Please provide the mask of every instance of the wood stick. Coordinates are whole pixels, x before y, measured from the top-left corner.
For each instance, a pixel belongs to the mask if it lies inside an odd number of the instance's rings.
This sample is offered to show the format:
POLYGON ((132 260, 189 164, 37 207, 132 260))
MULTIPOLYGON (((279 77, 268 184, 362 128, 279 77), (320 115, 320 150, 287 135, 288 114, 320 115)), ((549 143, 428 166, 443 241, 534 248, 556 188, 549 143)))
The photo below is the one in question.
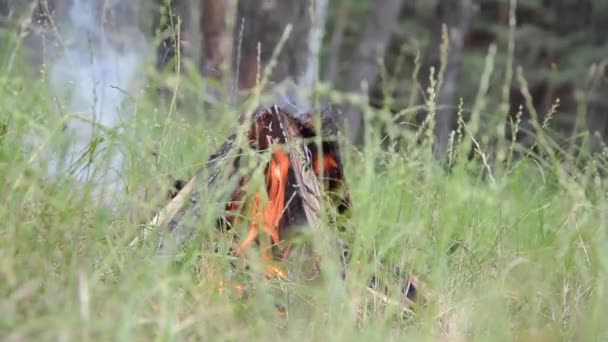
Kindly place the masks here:
MULTIPOLYGON (((196 173, 190 180, 178 193, 160 212, 155 215, 148 225, 148 227, 156 227, 164 224, 170 221, 184 206, 190 197, 194 189, 200 173, 196 173)), ((145 239, 153 228, 148 228, 143 230, 141 237, 137 236, 129 243, 128 247, 133 247, 145 239)))
POLYGON ((405 304, 397 303, 393 300, 389 298, 385 295, 371 288, 367 287, 367 292, 384 303, 386 305, 394 305, 401 308, 402 312, 409 315, 415 315, 411 308, 415 306, 414 302, 408 298, 404 298, 405 304))

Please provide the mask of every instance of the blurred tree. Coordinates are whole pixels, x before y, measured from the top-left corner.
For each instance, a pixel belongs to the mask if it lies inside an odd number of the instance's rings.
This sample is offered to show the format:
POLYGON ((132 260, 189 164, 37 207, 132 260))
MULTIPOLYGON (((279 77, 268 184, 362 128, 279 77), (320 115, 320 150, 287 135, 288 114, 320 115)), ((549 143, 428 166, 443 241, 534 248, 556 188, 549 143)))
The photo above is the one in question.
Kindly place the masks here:
POLYGON ((307 56, 306 67, 303 75, 298 75, 298 86, 309 89, 308 93, 311 93, 311 90, 315 82, 319 80, 320 63, 319 59, 325 31, 326 21, 328 10, 329 0, 312 0, 310 5, 311 19, 307 42, 307 56))
MULTIPOLYGON (((473 0, 440 0, 437 6, 437 16, 439 20, 434 26, 434 33, 431 42, 428 64, 435 67, 438 86, 436 93, 436 99, 437 109, 435 114, 434 141, 434 154, 439 159, 443 159, 448 150, 449 136, 454 127, 456 108, 456 98, 465 42, 473 15, 473 0), (447 55, 442 57, 441 47, 443 36, 443 27, 447 28, 447 55), (441 61, 445 57, 445 70, 441 70, 441 61)), ((421 84, 427 83, 428 76, 423 72, 421 84)))
MULTIPOLYGON (((450 45, 436 101, 439 106, 436 117, 434 153, 439 157, 445 154, 449 134, 454 125, 454 104, 462 96, 466 107, 474 102, 488 46, 495 43, 498 48, 479 131, 481 144, 490 144, 498 126, 513 118, 523 104, 523 121, 517 139, 529 145, 535 140, 527 121, 530 117, 514 69, 521 67, 532 96, 532 104, 543 121, 558 97, 561 101, 549 125, 554 137, 563 141, 588 129, 597 136, 594 146, 599 147, 608 133, 608 83, 606 71, 608 57, 608 0, 434 0, 422 1, 384 0, 161 0, 147 1, 139 0, 136 11, 139 28, 141 22, 162 41, 157 51, 159 68, 166 66, 178 50, 189 60, 196 59, 203 76, 221 79, 223 83, 236 83, 240 89, 248 89, 255 85, 258 68, 258 41, 261 45, 260 67, 266 66, 286 26, 292 23, 293 29, 277 61, 270 81, 277 82, 291 77, 308 88, 319 72, 315 62, 326 21, 330 33, 320 50, 326 67, 322 77, 343 91, 362 93, 361 82, 369 84, 370 100, 374 106, 383 105, 387 95, 393 111, 424 101, 419 98, 428 85, 428 68, 433 65, 439 73, 441 26, 446 24, 450 45), (510 12, 512 4, 517 4, 514 53, 510 54, 510 12), (419 49, 423 51, 417 80, 411 77, 417 66, 412 62, 419 49), (380 79, 379 58, 392 82, 387 90, 385 78, 380 79), (181 38, 178 44, 175 38, 178 30, 181 38), (198 50, 202 42, 205 48, 198 50)), ((24 22, 15 13, 32 14, 33 23, 25 45, 33 51, 41 51, 40 40, 56 34, 47 24, 63 15, 73 0, 0 0, 0 29, 15 30, 24 22)), ((354 141, 359 138, 362 125, 361 112, 356 107, 346 107, 343 114, 351 129, 348 136, 354 141)), ((83 0, 98 4, 133 4, 125 1, 83 0)))
POLYGON ((349 12, 350 4, 348 0, 341 0, 339 4, 333 21, 335 25, 332 31, 331 38, 329 44, 329 55, 327 63, 325 79, 332 84, 336 82, 337 75, 340 67, 340 61, 341 51, 349 17, 349 12))
POLYGON ((305 72, 309 54, 308 38, 311 24, 310 10, 311 0, 249 0, 247 1, 239 1, 237 13, 237 27, 234 31, 235 35, 235 52, 240 51, 240 58, 234 58, 234 68, 238 73, 238 84, 240 89, 249 89, 255 85, 258 72, 258 42, 260 46, 260 60, 262 69, 270 61, 272 54, 288 24, 292 25, 291 33, 278 57, 269 81, 279 82, 289 77, 296 79, 305 72), (242 29, 243 35, 239 35, 242 29))
MULTIPOLYGON (((348 92, 355 92, 360 93, 364 82, 369 86, 375 82, 379 72, 379 60, 383 58, 392 33, 396 28, 400 11, 404 1, 402 0, 379 0, 375 4, 367 18, 366 28, 351 58, 352 61, 349 69, 345 77, 341 83, 341 89, 348 92)), ((347 134, 350 141, 355 142, 360 139, 363 122, 361 109, 356 106, 350 105, 343 108, 343 119, 347 128, 347 134)))
POLYGON ((0 25, 3 25, 9 16, 12 6, 11 6, 12 1, 10 0, 0 0, 0 25))
POLYGON ((183 51, 183 46, 185 41, 184 36, 184 22, 189 21, 189 12, 187 6, 188 2, 185 0, 157 0, 157 10, 155 14, 155 36, 161 39, 156 51, 157 69, 162 69, 169 65, 175 65, 171 63, 178 54, 178 48, 180 56, 183 51))
POLYGON ((232 54, 232 45, 234 22, 235 21, 236 1, 226 0, 203 0, 201 8, 202 11, 200 23, 203 43, 203 51, 200 67, 203 75, 218 79, 230 79, 229 71, 232 54))
MULTIPOLYGON (((560 104, 549 123, 553 138, 563 141, 589 127, 600 136, 608 134, 608 98, 602 96, 606 91, 606 62, 608 54, 608 45, 605 38, 608 34, 607 21, 602 19, 608 15, 608 2, 600 0, 557 0, 553 1, 537 0, 514 1, 500 0, 470 1, 463 9, 470 9, 461 13, 459 7, 465 2, 435 0, 407 5, 406 10, 399 19, 400 28, 384 57, 388 76, 396 79, 397 89, 373 99, 381 105, 384 96, 393 96, 392 105, 408 106, 403 100, 408 91, 420 96, 428 84, 428 67, 432 65, 438 67, 440 58, 441 25, 446 24, 450 32, 454 33, 454 28, 467 31, 457 41, 453 41, 456 36, 451 33, 447 67, 437 102, 443 108, 437 114, 435 155, 441 156, 445 150, 445 136, 453 126, 454 100, 462 96, 465 104, 464 117, 468 115, 467 107, 474 102, 485 57, 490 44, 496 43, 498 48, 488 93, 485 98, 487 105, 483 113, 479 135, 482 143, 490 143, 498 125, 508 125, 507 116, 513 119, 523 105, 523 117, 517 139, 528 147, 535 140, 529 121, 530 115, 518 81, 514 76, 517 67, 521 67, 531 92, 533 105, 542 121, 559 98, 560 104), (406 66, 402 71, 395 71, 404 47, 426 46, 417 82, 411 82, 410 77, 413 67, 406 66), (510 38, 509 12, 511 4, 517 4, 514 42, 515 48, 511 63, 508 46, 510 38)), ((371 90, 375 95, 384 90, 379 82, 371 90)), ((349 50, 343 46, 341 53, 349 50)))

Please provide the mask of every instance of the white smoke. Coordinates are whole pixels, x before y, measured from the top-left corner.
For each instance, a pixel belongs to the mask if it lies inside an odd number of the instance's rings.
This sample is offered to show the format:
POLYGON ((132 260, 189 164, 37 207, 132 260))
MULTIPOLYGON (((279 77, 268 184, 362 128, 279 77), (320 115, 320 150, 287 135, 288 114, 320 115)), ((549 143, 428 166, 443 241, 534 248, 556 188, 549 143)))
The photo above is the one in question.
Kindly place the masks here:
MULTIPOLYGON (((103 197, 112 197, 112 192, 121 190, 123 186, 120 175, 122 169, 123 157, 119 146, 111 146, 108 139, 107 131, 99 129, 98 124, 119 134, 121 124, 130 112, 127 103, 128 94, 134 92, 133 86, 137 76, 141 74, 141 66, 145 59, 148 48, 147 41, 142 33, 134 27, 115 27, 107 28, 102 21, 101 9, 119 4, 121 0, 73 0, 66 17, 58 22, 60 37, 60 54, 58 59, 51 63, 49 74, 49 83, 60 104, 62 115, 72 113, 85 119, 76 119, 68 121, 65 133, 69 136, 70 142, 64 166, 81 166, 74 174, 78 179, 94 182, 97 188, 105 190, 103 197), (79 163, 93 141, 102 137, 104 142, 96 147, 96 151, 109 150, 109 155, 95 154, 92 163, 79 163), (122 35, 122 29, 126 33, 121 37, 123 44, 116 44, 108 30, 122 35)), ((129 0, 123 0, 131 6, 137 6, 129 0)), ((65 170, 56 170, 53 172, 65 172, 65 170)))

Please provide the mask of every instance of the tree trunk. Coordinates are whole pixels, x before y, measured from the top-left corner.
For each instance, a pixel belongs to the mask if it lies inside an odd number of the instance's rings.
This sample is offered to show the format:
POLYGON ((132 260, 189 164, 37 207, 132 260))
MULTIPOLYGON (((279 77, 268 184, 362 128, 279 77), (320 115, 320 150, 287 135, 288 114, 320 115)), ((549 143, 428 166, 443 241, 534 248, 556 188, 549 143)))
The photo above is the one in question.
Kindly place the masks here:
POLYGON ((279 1, 248 0, 239 2, 236 21, 238 29, 235 29, 235 46, 234 51, 241 51, 240 60, 234 59, 235 71, 238 67, 238 84, 240 89, 249 89, 255 86, 258 69, 258 41, 261 47, 260 60, 262 69, 270 61, 273 51, 279 42, 281 35, 289 23, 293 25, 291 33, 278 57, 270 79, 271 82, 278 82, 290 77, 296 80, 306 69, 308 58, 308 41, 310 26, 310 0, 283 0, 279 1), (240 22, 244 19, 243 34, 240 38, 240 22))
POLYGON ((0 25, 2 25, 7 18, 8 18, 12 8, 12 1, 8 0, 0 0, 0 25))
POLYGON ((192 58, 195 54, 193 47, 192 19, 192 9, 193 3, 188 0, 172 0, 169 4, 161 0, 157 0, 159 6, 165 13, 158 13, 156 27, 162 34, 163 39, 157 48, 157 69, 162 69, 173 60, 179 56, 183 61, 183 58, 192 58))
POLYGON ((182 28, 181 37, 183 50, 182 55, 188 59, 191 63, 198 64, 198 60, 200 60, 200 42, 201 42, 199 26, 197 22, 199 19, 197 14, 201 12, 200 7, 203 5, 197 0, 183 0, 176 3, 176 11, 182 22, 182 28))
MULTIPOLYGON (((379 72, 378 59, 383 57, 389 42, 391 34, 396 26, 400 11, 404 1, 402 0, 378 0, 368 18, 366 29, 364 34, 359 44, 354 53, 350 67, 342 85, 342 90, 349 92, 361 92, 361 88, 362 82, 373 83, 377 77, 379 72)), ((346 132, 351 142, 356 142, 360 139, 362 124, 362 112, 360 108, 350 105, 343 109, 343 118, 347 127, 346 132)))
POLYGON ((328 59, 326 71, 326 79, 329 83, 334 84, 336 83, 336 79, 339 69, 340 53, 345 31, 348 21, 349 4, 348 0, 341 0, 336 16, 334 29, 333 29, 329 47, 330 55, 328 59))
POLYGON ((313 0, 314 6, 312 6, 313 10, 312 17, 311 26, 309 30, 308 41, 308 59, 304 73, 298 78, 298 85, 302 88, 309 90, 311 90, 314 84, 319 79, 319 55, 323 41, 323 37, 325 32, 325 26, 328 7, 328 0, 313 0))
MULTIPOLYGON (((437 95, 437 108, 435 120, 434 137, 434 155, 439 159, 443 159, 447 153, 450 133, 455 123, 457 86, 462 62, 465 38, 469 30, 473 12, 473 0, 441 0, 438 6, 438 12, 442 22, 447 26, 449 38, 449 46, 448 50, 447 63, 443 77, 443 81, 437 95)), ((440 69, 440 56, 439 47, 442 35, 442 25, 437 25, 435 33, 432 42, 437 45, 430 47, 438 52, 434 54, 432 62, 435 66, 436 71, 440 69)))
POLYGON ((201 70, 204 76, 226 80, 231 76, 227 74, 230 68, 232 57, 232 51, 233 29, 235 26, 235 1, 225 0, 203 0, 201 8, 202 14, 200 23, 203 43, 203 51, 201 63, 201 70))

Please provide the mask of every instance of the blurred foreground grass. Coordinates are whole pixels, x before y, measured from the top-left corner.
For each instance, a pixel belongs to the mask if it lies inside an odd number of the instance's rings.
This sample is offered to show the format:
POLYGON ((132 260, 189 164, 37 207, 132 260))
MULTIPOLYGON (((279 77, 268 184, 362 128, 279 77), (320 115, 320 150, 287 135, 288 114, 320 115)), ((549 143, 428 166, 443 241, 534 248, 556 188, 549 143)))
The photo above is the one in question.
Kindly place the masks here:
MULTIPOLYGON (((458 158, 450 173, 433 163, 428 144, 411 144, 393 152, 382 148, 380 130, 367 131, 367 143, 359 150, 344 144, 345 166, 354 205, 346 232, 353 258, 359 261, 348 266, 348 280, 342 281, 336 272, 313 284, 275 281, 266 282, 255 271, 250 279, 256 294, 241 301, 232 289, 239 283, 225 254, 215 252, 211 243, 213 227, 194 244, 189 245, 176 263, 154 255, 153 243, 134 249, 125 247, 139 226, 124 210, 112 211, 95 203, 88 195, 90 184, 75 181, 68 173, 51 178, 46 175, 45 150, 59 149, 70 139, 62 133, 63 117, 56 114, 57 100, 50 96, 44 81, 35 80, 8 54, 0 68, 0 281, 0 335, 3 340, 233 340, 283 338, 311 340, 402 340, 406 338, 432 340, 602 340, 608 338, 605 320, 608 256, 607 218, 608 206, 604 176, 607 163, 602 155, 586 156, 574 162, 571 158, 520 157, 509 165, 496 163, 491 178, 481 158, 458 158), (399 302, 399 285, 392 273, 397 268, 416 274, 434 293, 412 317, 402 318, 398 306, 385 308, 365 291, 366 280, 374 273, 387 280, 388 296, 399 302), (288 315, 280 318, 274 307, 278 298, 286 299, 288 315), (357 309, 366 299, 370 303, 358 319, 357 309)), ((235 128, 230 112, 207 113, 186 109, 175 112, 151 92, 135 95, 125 107, 126 117, 120 129, 99 130, 99 136, 124 155, 124 170, 118 170, 128 190, 111 200, 117 208, 129 208, 140 201, 136 191, 155 178, 169 174, 187 179, 235 128)))

